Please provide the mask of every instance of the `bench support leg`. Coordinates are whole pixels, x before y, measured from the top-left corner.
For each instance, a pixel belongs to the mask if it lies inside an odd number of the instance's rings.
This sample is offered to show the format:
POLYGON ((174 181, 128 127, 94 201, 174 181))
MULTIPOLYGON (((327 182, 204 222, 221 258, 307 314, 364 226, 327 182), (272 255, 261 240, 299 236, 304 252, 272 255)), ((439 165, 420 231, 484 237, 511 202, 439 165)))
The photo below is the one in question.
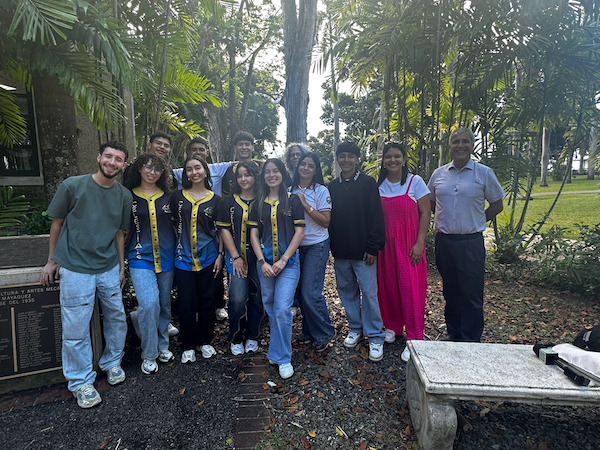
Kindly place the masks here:
POLYGON ((408 363, 407 380, 407 396, 412 421, 421 449, 426 450, 452 450, 457 427, 457 419, 456 412, 452 403, 426 393, 411 358, 408 363))

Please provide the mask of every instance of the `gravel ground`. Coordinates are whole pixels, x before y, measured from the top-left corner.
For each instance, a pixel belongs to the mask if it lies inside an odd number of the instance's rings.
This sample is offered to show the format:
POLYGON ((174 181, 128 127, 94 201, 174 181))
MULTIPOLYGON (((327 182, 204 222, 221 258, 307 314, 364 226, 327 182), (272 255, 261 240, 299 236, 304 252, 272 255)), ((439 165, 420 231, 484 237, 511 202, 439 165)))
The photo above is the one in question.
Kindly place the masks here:
MULTIPOLYGON (((219 354, 209 360, 198 359, 196 364, 184 366, 177 362, 160 368, 157 374, 149 377, 141 373, 139 342, 135 336, 129 336, 123 365, 129 377, 124 384, 102 393, 103 403, 90 410, 81 410, 72 398, 0 414, 0 449, 104 449, 108 450, 167 449, 231 449, 235 428, 236 406, 242 361, 231 357, 226 339, 227 324, 218 322, 214 344, 219 354)), ((256 448, 267 449, 418 449, 405 398, 405 364, 399 359, 405 343, 401 338, 385 347, 385 358, 376 364, 367 360, 368 344, 364 340, 354 349, 343 348, 343 340, 348 330, 342 305, 337 296, 333 271, 329 266, 325 289, 337 335, 331 347, 319 356, 309 347, 294 342, 293 364, 297 371, 292 379, 281 382, 275 365, 269 368, 269 379, 278 385, 271 389, 270 411, 272 415, 271 434, 256 448)), ((600 449, 600 411, 596 408, 549 407, 508 403, 456 402, 462 418, 453 448, 462 450, 483 449, 600 449)), ((520 343, 569 341, 570 335, 562 330, 567 323, 574 333, 598 320, 600 308, 593 300, 529 285, 487 280, 485 342, 520 343), (551 314, 557 323, 538 317, 534 314, 551 314)), ((436 340, 442 338, 443 306, 440 280, 435 268, 430 268, 425 339, 436 340)), ((294 339, 300 337, 301 322, 298 317, 294 321, 294 339)), ((266 352, 268 332, 266 327, 260 349, 266 352)), ((181 353, 176 337, 171 347, 178 357, 181 353)))
POLYGON ((199 356, 195 364, 183 365, 178 361, 181 353, 177 339, 172 339, 171 348, 177 355, 175 362, 167 365, 161 364, 158 373, 151 375, 141 373, 139 341, 135 335, 129 335, 123 364, 127 377, 124 383, 101 393, 103 400, 101 404, 86 411, 78 407, 73 397, 0 414, 0 449, 102 449, 106 450, 171 449, 230 449, 235 431, 236 405, 234 398, 238 395, 240 383, 237 376, 241 362, 230 357, 223 341, 226 327, 220 324, 215 345, 221 352, 208 361, 199 356))

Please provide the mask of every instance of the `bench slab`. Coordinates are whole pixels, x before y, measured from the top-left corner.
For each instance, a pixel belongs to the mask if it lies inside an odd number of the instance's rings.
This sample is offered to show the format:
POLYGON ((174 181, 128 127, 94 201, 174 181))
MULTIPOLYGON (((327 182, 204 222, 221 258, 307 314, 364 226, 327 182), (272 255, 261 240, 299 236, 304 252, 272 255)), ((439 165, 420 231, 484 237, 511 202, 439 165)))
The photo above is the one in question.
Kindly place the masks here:
POLYGON ((452 449, 457 421, 452 400, 481 400, 563 405, 600 405, 600 386, 579 387, 566 377, 558 367, 545 365, 534 353, 532 345, 518 345, 421 341, 409 341, 407 345, 411 353, 407 373, 407 394, 412 422, 423 450, 452 449))

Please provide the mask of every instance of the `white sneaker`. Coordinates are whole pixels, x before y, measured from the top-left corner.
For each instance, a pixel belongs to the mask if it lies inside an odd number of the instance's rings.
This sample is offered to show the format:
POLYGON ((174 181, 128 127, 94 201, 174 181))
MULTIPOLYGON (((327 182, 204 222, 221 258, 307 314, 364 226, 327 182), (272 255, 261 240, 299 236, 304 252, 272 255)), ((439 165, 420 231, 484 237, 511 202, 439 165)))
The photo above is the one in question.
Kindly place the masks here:
POLYGON ((162 363, 168 363, 174 360, 174 356, 172 352, 170 350, 166 349, 167 350, 160 350, 159 353, 158 360, 162 363))
POLYGON ((123 370, 120 365, 116 365, 106 371, 107 379, 108 383, 113 386, 121 383, 125 380, 126 376, 123 370))
POLYGON ((393 330, 389 329, 385 329, 385 340, 384 338, 385 343, 391 343, 395 342, 396 338, 396 334, 393 330))
POLYGON ((348 348, 352 348, 356 347, 358 343, 363 337, 361 333, 359 332, 351 331, 345 339, 344 342, 344 346, 348 348))
POLYGON ((228 313, 226 309, 224 308, 220 308, 216 309, 216 316, 217 320, 222 321, 227 319, 228 317, 228 313))
POLYGON ((255 352, 259 351, 258 350, 258 343, 256 340, 252 340, 250 339, 246 341, 244 350, 245 350, 246 353, 255 352))
POLYGON ((72 394, 76 397, 78 406, 82 408, 87 409, 99 404, 102 400, 100 395, 94 387, 93 384, 86 384, 72 394))
POLYGON ((203 358, 208 359, 212 357, 212 356, 216 354, 216 351, 212 345, 207 344, 201 346, 200 349, 203 358))
POLYGON ((291 363, 285 363, 287 364, 283 364, 279 365, 279 373, 282 379, 286 379, 292 377, 294 373, 294 369, 291 363))
POLYGON ((176 327, 171 323, 169 323, 167 328, 169 337, 171 337, 175 336, 179 333, 179 329, 176 327))
POLYGON ((192 350, 188 350, 183 352, 181 359, 181 363, 183 364, 196 362, 196 359, 195 352, 192 348, 192 350))
POLYGON ((371 343, 373 342, 369 343, 369 358, 370 360, 375 362, 379 361, 383 359, 383 343, 371 343))
POLYGON ((230 350, 231 348, 231 353, 235 356, 241 355, 244 354, 244 345, 240 343, 236 344, 235 343, 231 343, 230 350))
POLYGON ((401 360, 406 363, 407 362, 409 361, 410 357, 410 352, 408 348, 409 347, 405 347, 405 348, 401 355, 401 360))
POLYGON ((158 371, 158 365, 155 360, 144 360, 141 365, 141 369, 144 374, 150 374, 154 373, 158 371))

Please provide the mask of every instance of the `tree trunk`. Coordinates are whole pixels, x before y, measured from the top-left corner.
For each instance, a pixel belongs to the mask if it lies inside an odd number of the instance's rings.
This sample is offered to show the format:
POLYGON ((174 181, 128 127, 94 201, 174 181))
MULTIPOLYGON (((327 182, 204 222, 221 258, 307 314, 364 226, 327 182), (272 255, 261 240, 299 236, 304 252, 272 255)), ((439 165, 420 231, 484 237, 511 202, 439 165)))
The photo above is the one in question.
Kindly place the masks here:
POLYGON ((315 42, 317 14, 317 0, 298 0, 298 7, 295 0, 282 0, 284 47, 284 56, 286 71, 286 85, 282 100, 282 104, 286 112, 287 129, 286 138, 288 142, 306 142, 307 134, 308 83, 312 49, 315 42))
POLYGON ((337 84, 335 69, 335 65, 333 49, 332 23, 330 18, 329 23, 329 45, 330 51, 331 75, 333 102, 334 133, 333 160, 334 176, 337 178, 340 174, 341 170, 338 164, 336 164, 336 150, 340 143, 339 120, 339 108, 337 84))
POLYGON ((595 163, 596 159, 597 139, 597 130, 595 126, 592 126, 590 134, 589 147, 588 165, 587 170, 587 180, 595 180, 595 163))
POLYGON ((233 42, 229 42, 227 48, 228 49, 229 63, 228 98, 229 133, 229 142, 232 143, 234 137, 239 129, 237 124, 236 115, 237 107, 235 77, 236 67, 235 60, 236 52, 236 48, 233 42))
POLYGON ((548 129, 544 128, 542 139, 542 154, 540 184, 541 187, 548 187, 548 170, 550 154, 550 147, 549 145, 550 133, 548 129))
POLYGON ((208 136, 210 152, 213 162, 220 162, 233 160, 230 148, 227 144, 226 127, 227 121, 225 118, 225 110, 222 108, 217 108, 211 105, 210 105, 205 108, 205 114, 208 119, 209 129, 209 136, 208 136))

